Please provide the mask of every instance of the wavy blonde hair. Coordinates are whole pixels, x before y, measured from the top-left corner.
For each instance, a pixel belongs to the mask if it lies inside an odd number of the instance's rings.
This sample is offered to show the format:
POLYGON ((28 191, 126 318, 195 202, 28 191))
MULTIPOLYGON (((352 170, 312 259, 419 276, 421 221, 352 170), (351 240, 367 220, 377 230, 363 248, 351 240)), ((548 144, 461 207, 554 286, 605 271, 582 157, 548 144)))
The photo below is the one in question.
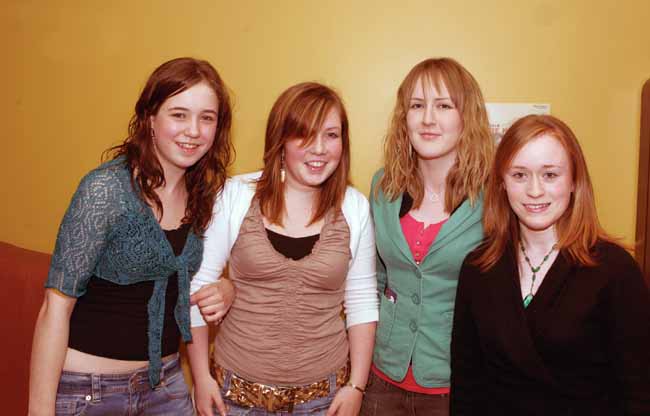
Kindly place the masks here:
POLYGON ((562 121, 550 115, 529 115, 518 120, 507 130, 499 145, 487 185, 484 206, 483 228, 486 238, 473 262, 483 271, 490 269, 501 257, 509 244, 518 246, 520 239, 520 231, 519 222, 509 203, 504 184, 504 176, 516 154, 527 144, 540 136, 548 135, 558 140, 568 155, 574 188, 568 207, 556 224, 558 239, 557 247, 566 252, 570 260, 577 264, 585 266, 593 266, 598 263, 593 251, 598 240, 616 242, 613 238, 607 235, 599 223, 592 185, 584 156, 576 137, 569 127, 562 121))
POLYGON ((422 176, 418 167, 418 158, 409 138, 406 119, 412 94, 417 81, 421 79, 440 90, 443 83, 447 88, 451 99, 461 115, 462 127, 458 143, 456 162, 449 171, 446 180, 445 211, 450 213, 468 197, 473 205, 485 184, 494 152, 494 141, 491 135, 483 96, 476 80, 462 65, 450 58, 432 58, 423 61, 413 67, 401 84, 399 88, 390 126, 384 142, 384 174, 376 190, 381 189, 389 200, 393 200, 406 191, 413 199, 415 208, 419 207, 424 197, 424 189, 422 176))

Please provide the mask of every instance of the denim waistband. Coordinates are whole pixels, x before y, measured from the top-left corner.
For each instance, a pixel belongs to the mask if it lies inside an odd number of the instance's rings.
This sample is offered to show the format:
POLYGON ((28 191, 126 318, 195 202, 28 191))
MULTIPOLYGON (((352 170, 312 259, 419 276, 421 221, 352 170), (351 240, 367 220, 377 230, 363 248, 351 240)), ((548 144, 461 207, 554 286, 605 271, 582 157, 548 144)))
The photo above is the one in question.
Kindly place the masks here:
MULTIPOLYGON (((91 396, 93 400, 100 400, 102 395, 114 393, 132 393, 140 391, 150 390, 151 388, 148 376, 148 365, 142 368, 129 373, 107 374, 80 373, 78 372, 62 371, 61 378, 58 387, 58 394, 72 394, 87 395, 91 396)), ((160 383, 156 388, 162 387, 168 379, 177 373, 182 372, 179 356, 176 357, 163 364, 160 375, 161 379, 160 383)))

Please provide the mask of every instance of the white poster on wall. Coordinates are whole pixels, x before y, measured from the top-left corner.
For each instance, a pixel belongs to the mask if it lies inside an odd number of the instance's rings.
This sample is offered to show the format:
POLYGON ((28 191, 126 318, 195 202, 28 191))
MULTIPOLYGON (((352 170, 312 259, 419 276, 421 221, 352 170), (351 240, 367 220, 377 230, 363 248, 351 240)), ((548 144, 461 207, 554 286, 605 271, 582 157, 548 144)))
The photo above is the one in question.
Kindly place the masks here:
POLYGON ((526 115, 533 114, 550 114, 550 104, 515 103, 486 103, 486 107, 491 131, 497 144, 499 143, 505 132, 516 120, 526 115))

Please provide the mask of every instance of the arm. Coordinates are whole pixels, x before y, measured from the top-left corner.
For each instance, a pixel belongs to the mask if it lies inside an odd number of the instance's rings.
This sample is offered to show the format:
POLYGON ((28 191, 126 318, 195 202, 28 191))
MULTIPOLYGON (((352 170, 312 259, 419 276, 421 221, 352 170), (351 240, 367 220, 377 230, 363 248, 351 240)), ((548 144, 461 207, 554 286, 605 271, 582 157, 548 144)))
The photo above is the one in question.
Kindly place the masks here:
POLYGON ((480 414, 481 410, 479 394, 484 387, 483 378, 485 372, 481 347, 477 329, 471 309, 471 284, 479 277, 469 264, 467 257, 461 268, 456 296, 451 344, 451 398, 450 415, 467 415, 480 414))
POLYGON ((112 173, 105 171, 94 171, 82 180, 67 210, 60 227, 54 252, 45 286, 51 290, 46 290, 43 304, 39 313, 35 329, 31 357, 30 372, 29 415, 54 415, 57 388, 66 355, 69 335, 69 320, 77 298, 85 293, 87 283, 105 246, 112 218, 116 209, 115 201, 119 201, 120 189, 112 173))
MULTIPOLYGON (((377 286, 379 295, 383 294, 386 287, 387 279, 387 273, 385 265, 378 252, 376 252, 376 274, 377 286)), ((375 195, 375 190, 380 173, 378 172, 373 178, 371 185, 370 196, 369 200, 370 212, 371 217, 374 222, 374 211, 376 202, 375 195)))
POLYGON ((620 253, 614 253, 608 265, 604 261, 602 267, 608 267, 613 275, 606 291, 608 310, 603 315, 607 317, 606 328, 608 347, 611 352, 612 362, 623 396, 625 411, 625 415, 650 415, 650 296, 640 271, 638 267, 630 255, 619 248, 620 253))
POLYGON ((216 201, 211 222, 205 234, 203 258, 200 268, 191 281, 190 291, 192 295, 192 333, 193 341, 187 344, 187 350, 193 378, 195 403, 198 415, 212 415, 212 408, 214 403, 222 415, 226 414, 225 406, 221 397, 218 385, 210 373, 209 350, 209 329, 206 322, 219 320, 224 316, 231 304, 234 297, 234 289, 232 283, 228 280, 220 278, 230 254, 230 250, 236 237, 231 234, 230 229, 233 211, 233 188, 234 184, 231 180, 226 183, 222 194, 216 201), (231 290, 230 300, 226 299, 229 286, 231 290), (223 287, 216 286, 223 284, 223 287))
POLYGON ((204 235, 204 248, 202 261, 198 272, 194 275, 190 284, 191 302, 191 319, 193 327, 205 325, 209 322, 219 321, 228 311, 234 299, 234 288, 230 281, 223 284, 218 283, 228 260, 236 236, 231 235, 231 220, 230 216, 232 212, 233 198, 236 193, 233 189, 236 185, 232 180, 228 180, 224 186, 222 193, 217 199, 214 206, 212 219, 204 235))
MULTIPOLYGON (((345 299, 344 303, 347 320, 351 367, 350 382, 364 391, 367 381, 371 364, 375 338, 376 323, 378 319, 378 303, 376 277, 375 269, 376 263, 373 225, 370 216, 367 202, 363 198, 363 203, 357 211, 360 216, 359 243, 356 252, 353 256, 346 280, 345 299)), ((346 386, 340 389, 328 411, 328 415, 357 415, 361 406, 363 395, 360 391, 350 386, 346 386)))
POLYGON ((45 295, 44 300, 37 319, 32 347, 30 367, 29 402, 29 415, 54 415, 57 388, 67 350, 69 331, 69 319, 77 299, 62 294, 52 289, 47 289, 45 295))
POLYGON ((199 326, 192 329, 192 342, 187 344, 187 350, 194 386, 194 397, 197 412, 199 416, 213 416, 212 407, 214 403, 222 416, 226 416, 226 408, 221 396, 218 384, 211 375, 209 370, 210 366, 209 359, 209 330, 208 326, 199 326))

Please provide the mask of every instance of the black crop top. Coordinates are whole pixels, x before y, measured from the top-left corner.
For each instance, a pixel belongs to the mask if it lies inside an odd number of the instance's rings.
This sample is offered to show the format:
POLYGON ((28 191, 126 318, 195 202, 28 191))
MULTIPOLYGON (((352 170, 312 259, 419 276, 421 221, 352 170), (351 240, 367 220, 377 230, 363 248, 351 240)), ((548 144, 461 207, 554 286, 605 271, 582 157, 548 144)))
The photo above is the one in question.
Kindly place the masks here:
POLYGON ((319 240, 320 234, 303 237, 292 237, 280 234, 266 228, 268 238, 275 250, 286 257, 295 260, 299 260, 311 253, 315 243, 319 240))
MULTIPOLYGON (((70 323, 69 347, 90 354, 113 359, 137 361, 148 361, 148 317, 147 304, 153 292, 155 281, 147 281, 126 285, 121 285, 93 276, 88 283, 86 294, 78 299, 71 316, 70 323)), ((165 297, 164 323, 161 342, 162 346, 161 351, 163 357, 178 352, 179 346, 180 332, 174 316, 174 310, 178 296, 178 278, 176 273, 169 276, 165 297)), ((190 227, 188 223, 174 230, 165 230, 165 234, 176 256, 181 255, 190 227)))

